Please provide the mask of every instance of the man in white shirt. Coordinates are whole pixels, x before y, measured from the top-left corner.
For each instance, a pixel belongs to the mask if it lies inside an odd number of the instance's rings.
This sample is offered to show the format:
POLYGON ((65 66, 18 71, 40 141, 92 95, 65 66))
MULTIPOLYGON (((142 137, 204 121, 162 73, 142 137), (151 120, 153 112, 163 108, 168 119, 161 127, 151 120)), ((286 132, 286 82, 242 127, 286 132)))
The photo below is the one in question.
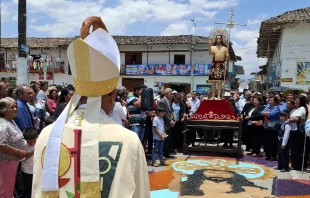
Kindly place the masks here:
POLYGON ((197 94, 196 91, 192 91, 191 97, 192 95, 192 97, 188 99, 188 102, 190 110, 189 113, 191 117, 194 113, 195 115, 195 113, 200 105, 201 101, 197 98, 197 94))
POLYGON ((48 99, 45 92, 47 91, 48 87, 48 83, 46 82, 40 82, 40 91, 38 92, 38 96, 44 101, 44 105, 46 104, 48 99))
POLYGON ((123 121, 128 123, 129 124, 127 120, 126 121, 127 109, 126 110, 127 103, 119 98, 119 99, 116 100, 115 105, 113 111, 108 115, 112 118, 119 124, 122 126, 125 126, 123 122, 123 121))
MULTIPOLYGON (((197 98, 197 94, 196 91, 192 91, 191 96, 192 97, 188 98, 188 102, 187 103, 190 110, 189 109, 189 113, 190 117, 194 115, 200 105, 201 101, 197 98)), ((196 133, 197 129, 195 128, 191 128, 190 130, 189 139, 192 144, 193 147, 196 139, 196 133)), ((202 135, 202 132, 200 131, 198 131, 198 132, 201 138, 202 135)))
POLYGON ((244 97, 245 98, 240 98, 240 100, 238 102, 237 106, 240 112, 242 112, 244 108, 245 104, 249 103, 250 101, 251 93, 250 91, 246 91, 244 97))

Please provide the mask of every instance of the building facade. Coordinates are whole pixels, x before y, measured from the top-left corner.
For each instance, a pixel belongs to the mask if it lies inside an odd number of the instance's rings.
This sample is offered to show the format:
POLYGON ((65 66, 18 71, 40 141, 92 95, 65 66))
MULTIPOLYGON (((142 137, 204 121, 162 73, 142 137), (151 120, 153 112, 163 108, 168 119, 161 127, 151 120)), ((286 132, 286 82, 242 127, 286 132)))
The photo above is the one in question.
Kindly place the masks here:
MULTIPOLYGON (((120 71, 121 77, 117 86, 125 86, 131 91, 136 84, 144 84, 156 91, 160 91, 165 88, 168 87, 181 91, 189 92, 192 90, 196 90, 200 92, 204 92, 212 86, 208 83, 209 69, 212 61, 212 57, 209 53, 208 38, 197 36, 186 35, 184 36, 115 36, 114 38, 119 47, 121 58, 121 67, 120 71)), ((28 62, 29 71, 28 76, 29 82, 36 80, 44 80, 42 66, 39 61, 40 53, 45 52, 51 55, 54 63, 49 65, 47 73, 47 81, 51 84, 56 84, 60 85, 73 83, 70 74, 70 68, 66 53, 67 46, 77 37, 72 38, 28 38, 27 43, 30 47, 30 55, 35 59, 28 62), (61 58, 61 62, 56 64, 55 59, 61 58), (54 64, 58 65, 53 69, 54 64)), ((1 77, 16 77, 17 60, 16 57, 18 53, 17 48, 17 38, 2 38, 2 48, 1 77)), ((229 79, 234 78, 234 63, 237 59, 231 46, 230 55, 232 60, 229 69, 229 79)))
POLYGON ((305 8, 291 11, 265 21, 261 23, 260 36, 258 42, 258 47, 257 51, 258 57, 267 57, 268 59, 267 67, 269 70, 269 81, 272 86, 281 86, 299 88, 307 91, 310 86, 310 59, 309 55, 310 51, 310 23, 309 25, 310 17, 310 8, 305 8))

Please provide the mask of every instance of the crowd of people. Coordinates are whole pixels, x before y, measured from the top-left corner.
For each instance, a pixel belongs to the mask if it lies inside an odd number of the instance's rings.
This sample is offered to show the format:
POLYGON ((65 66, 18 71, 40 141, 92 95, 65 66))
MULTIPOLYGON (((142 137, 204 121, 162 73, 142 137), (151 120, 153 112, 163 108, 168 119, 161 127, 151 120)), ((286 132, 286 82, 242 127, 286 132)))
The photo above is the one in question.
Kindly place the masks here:
MULTIPOLYGON (((11 194, 14 189, 14 197, 31 198, 31 188, 33 169, 32 159, 37 138, 44 127, 54 122, 69 102, 75 91, 74 85, 68 85, 64 87, 53 85, 49 85, 45 82, 33 82, 29 85, 19 85, 12 87, 0 81, 0 180, 6 177, 6 181, 0 181, 0 193, 7 193, 7 197, 12 197, 11 194)), ((234 112, 243 120, 242 142, 246 147, 246 151, 253 157, 264 156, 266 160, 278 160, 278 169, 285 171, 307 168, 309 158, 310 142, 305 132, 305 127, 310 107, 307 95, 290 93, 286 97, 278 92, 269 91, 266 95, 256 92, 245 90, 241 94, 231 91, 229 96, 225 96, 234 112)), ((182 132, 184 121, 192 116, 199 107, 202 101, 211 99, 211 89, 204 95, 198 95, 194 90, 191 94, 179 93, 167 87, 154 98, 151 111, 142 110, 141 104, 144 99, 141 96, 142 91, 148 87, 144 85, 136 85, 131 93, 124 86, 117 90, 114 109, 109 115, 118 124, 137 134, 147 154, 151 155, 151 166, 167 166, 166 159, 173 158, 175 153, 182 152, 184 141, 182 132), (155 162, 159 157, 160 163, 155 162)), ((233 148, 234 131, 228 129, 219 136, 215 135, 213 131, 207 131, 208 137, 207 141, 211 142, 218 136, 223 141, 223 148, 233 148)), ((195 146, 196 136, 201 137, 205 135, 201 130, 191 129, 191 136, 185 144, 195 146)))
MULTIPOLYGON (((228 100, 229 103, 234 112, 243 120, 242 144, 244 144, 248 155, 255 157, 263 156, 265 160, 278 161, 279 166, 277 168, 282 171, 299 170, 303 168, 307 168, 309 161, 310 141, 305 132, 305 125, 310 107, 308 104, 309 96, 306 94, 300 94, 291 92, 284 96, 282 92, 268 91, 264 95, 258 92, 252 92, 245 89, 240 95, 232 90, 229 95, 225 94, 224 99, 228 100)), ((211 100, 212 90, 210 90, 204 95, 198 95, 194 90, 191 94, 178 93, 172 89, 168 88, 158 94, 154 99, 154 108, 157 112, 142 111, 140 107, 141 103, 141 90, 147 87, 137 85, 134 89, 132 95, 128 95, 125 87, 119 92, 125 114, 124 121, 130 130, 137 133, 145 149, 149 154, 153 153, 152 160, 152 165, 159 166, 155 161, 155 156, 156 152, 162 150, 163 156, 160 152, 160 164, 165 165, 163 157, 168 158, 173 158, 173 154, 182 152, 183 142, 183 122, 194 114, 203 100, 211 100), (156 140, 165 140, 160 143, 156 140)), ((207 141, 211 142, 219 137, 223 143, 222 147, 228 149, 233 148, 233 143, 234 131, 229 129, 221 132, 219 136, 211 130, 205 133, 200 129, 191 129, 187 143, 185 144, 195 146, 196 136, 202 138, 202 136, 207 135, 207 141)))
POLYGON ((57 119, 74 93, 74 87, 71 85, 63 88, 55 85, 48 86, 46 82, 34 82, 29 85, 18 85, 15 87, 10 87, 8 83, 0 82, 0 175, 0 195, 3 197, 11 197, 14 189, 14 197, 29 198, 31 197, 33 166, 33 158, 35 143, 42 129, 57 119))
POLYGON ((308 102, 308 94, 298 94, 291 92, 285 96, 280 92, 268 91, 265 96, 260 96, 259 92, 253 94, 245 89, 243 98, 238 96, 235 98, 240 98, 237 104, 241 112, 240 116, 244 119, 244 124, 242 140, 245 145, 249 155, 256 157, 264 154, 266 160, 278 161, 278 169, 282 171, 299 170, 308 166, 310 143, 305 131, 305 125, 310 109, 308 102))

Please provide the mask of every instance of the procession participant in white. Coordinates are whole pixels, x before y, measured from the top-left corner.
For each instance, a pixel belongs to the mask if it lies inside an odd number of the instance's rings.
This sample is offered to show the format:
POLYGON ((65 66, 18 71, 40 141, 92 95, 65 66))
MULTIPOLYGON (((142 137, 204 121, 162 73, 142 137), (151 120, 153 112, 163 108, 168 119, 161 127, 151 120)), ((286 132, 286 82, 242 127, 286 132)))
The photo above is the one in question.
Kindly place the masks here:
POLYGON ((107 115, 114 109, 116 94, 116 87, 119 79, 120 67, 120 57, 119 50, 113 38, 109 35, 105 26, 100 17, 89 17, 84 22, 81 29, 81 37, 73 42, 68 48, 67 53, 72 73, 73 80, 76 90, 70 102, 54 124, 45 127, 37 141, 34 157, 34 170, 32 198, 60 198, 69 197, 98 198, 102 197, 111 198, 150 198, 148 173, 144 151, 139 139, 136 135, 118 124, 107 115), (93 32, 89 34, 90 26, 93 26, 93 32), (76 110, 79 100, 82 105, 76 110))

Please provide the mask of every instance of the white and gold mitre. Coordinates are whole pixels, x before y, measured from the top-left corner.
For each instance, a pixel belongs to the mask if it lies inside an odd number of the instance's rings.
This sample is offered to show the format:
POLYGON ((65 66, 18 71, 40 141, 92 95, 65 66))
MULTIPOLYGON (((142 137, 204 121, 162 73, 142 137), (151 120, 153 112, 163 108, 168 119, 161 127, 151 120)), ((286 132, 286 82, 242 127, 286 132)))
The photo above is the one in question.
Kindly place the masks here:
POLYGON ((118 82, 120 69, 120 55, 119 50, 115 41, 109 34, 105 26, 100 17, 89 17, 84 22, 81 29, 81 37, 69 45, 67 53, 72 73, 74 84, 76 88, 76 92, 69 103, 53 125, 47 143, 44 157, 42 183, 42 197, 57 198, 59 189, 58 178, 60 155, 60 151, 62 140, 62 134, 67 127, 66 123, 70 115, 77 106, 82 95, 88 97, 81 128, 82 130, 80 166, 80 196, 84 198, 97 198, 101 197, 100 192, 99 169, 99 150, 98 139, 101 105, 101 99, 103 95, 107 95, 115 90, 118 82), (90 26, 93 26, 93 32, 88 34, 90 26))
POLYGON ((68 48, 67 53, 70 64, 74 85, 78 94, 84 96, 101 96, 109 93, 113 91, 117 86, 118 81, 120 73, 120 57, 118 48, 115 42, 111 36, 103 29, 99 28, 93 32, 89 35, 83 40, 80 38, 74 41, 68 48))

